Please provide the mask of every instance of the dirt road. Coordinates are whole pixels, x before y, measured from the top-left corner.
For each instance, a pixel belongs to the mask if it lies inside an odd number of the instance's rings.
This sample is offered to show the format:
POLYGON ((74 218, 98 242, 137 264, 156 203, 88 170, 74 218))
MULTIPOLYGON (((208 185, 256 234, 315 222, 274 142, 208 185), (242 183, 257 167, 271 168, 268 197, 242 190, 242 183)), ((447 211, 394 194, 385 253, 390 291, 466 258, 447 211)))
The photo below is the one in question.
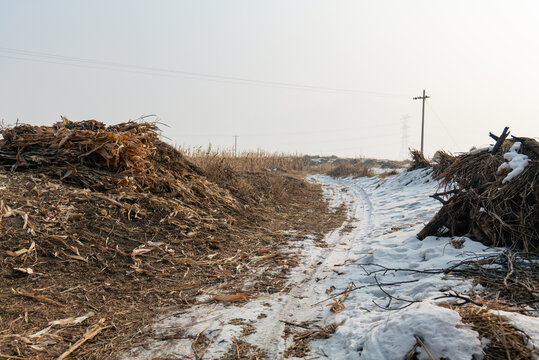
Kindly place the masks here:
POLYGON ((416 334, 430 340, 432 348, 452 358, 465 358, 482 351, 476 332, 457 326, 459 316, 454 312, 438 307, 433 299, 448 290, 461 292, 471 288, 471 283, 461 279, 444 279, 442 274, 424 270, 441 268, 469 253, 486 252, 485 247, 468 239, 453 247, 451 239, 430 238, 420 241, 414 236, 440 205, 428 197, 438 186, 425 172, 417 171, 411 173, 403 173, 386 179, 370 178, 338 180, 323 176, 310 179, 322 183, 332 207, 347 204, 349 221, 340 228, 326 235, 321 243, 309 237, 297 242, 289 249, 300 256, 301 262, 292 272, 286 289, 279 293, 259 297, 242 305, 227 305, 219 303, 202 304, 160 319, 155 326, 156 332, 163 335, 163 339, 152 339, 144 350, 125 359, 150 359, 158 357, 180 359, 200 357, 202 349, 204 359, 239 358, 238 353, 256 355, 271 359, 290 358, 315 359, 365 359, 402 358, 414 346, 416 334), (329 310, 334 297, 347 288, 353 290, 343 304, 342 312, 337 314, 329 310), (198 334, 198 340, 205 344, 194 354, 193 345, 198 334), (342 324, 328 339, 327 329, 336 330, 331 324, 342 324), (440 333, 439 338, 431 339, 431 333, 440 333), (446 338, 452 338, 451 344, 447 344, 446 338))
POLYGON ((215 338, 205 354, 206 359, 218 358, 225 355, 232 347, 234 338, 240 339, 261 349, 272 358, 281 358, 293 340, 284 334, 288 324, 300 324, 306 322, 317 322, 323 319, 321 314, 327 309, 327 303, 314 304, 328 297, 325 292, 331 279, 339 276, 336 265, 346 263, 350 256, 352 242, 359 237, 365 236, 371 231, 372 206, 366 193, 361 189, 354 189, 334 184, 327 184, 323 187, 332 206, 336 207, 344 203, 348 206, 349 218, 354 220, 345 223, 342 227, 326 235, 322 245, 308 238, 293 245, 298 247, 289 250, 301 253, 301 264, 292 272, 286 292, 262 297, 240 306, 215 303, 199 305, 185 311, 161 319, 156 325, 157 333, 169 334, 177 329, 181 338, 162 341, 156 340, 152 342, 150 348, 129 359, 146 359, 154 357, 174 356, 180 358, 193 354, 192 344, 194 337, 203 330, 206 337, 215 338), (246 324, 252 333, 242 336, 246 324))

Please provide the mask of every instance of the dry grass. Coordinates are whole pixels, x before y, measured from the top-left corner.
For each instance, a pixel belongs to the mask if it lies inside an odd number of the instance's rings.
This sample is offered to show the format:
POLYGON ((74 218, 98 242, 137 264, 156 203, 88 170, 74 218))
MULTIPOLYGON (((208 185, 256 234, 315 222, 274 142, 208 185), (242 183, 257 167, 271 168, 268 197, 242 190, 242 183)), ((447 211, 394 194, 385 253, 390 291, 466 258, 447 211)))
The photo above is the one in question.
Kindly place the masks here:
POLYGON ((372 165, 366 163, 358 162, 354 163, 346 162, 341 162, 326 173, 333 177, 350 177, 348 176, 357 177, 371 177, 375 175, 372 165))
POLYGON ((456 157, 450 153, 442 150, 436 152, 432 160, 433 174, 433 178, 440 179, 442 175, 448 167, 454 163, 456 159, 456 157))
POLYGON ((242 340, 234 339, 232 348, 224 356, 219 359, 222 360, 236 360, 240 359, 251 360, 267 359, 270 358, 265 352, 257 347, 250 344, 242 340))
POLYGON ((334 177, 351 177, 375 176, 373 169, 377 167, 390 170, 386 176, 397 174, 396 169, 408 166, 408 161, 379 160, 367 158, 339 158, 335 156, 325 157, 317 157, 299 154, 273 153, 260 150, 256 151, 244 151, 234 157, 234 151, 214 149, 211 146, 205 149, 201 147, 192 147, 178 148, 181 152, 187 156, 192 163, 204 170, 206 176, 212 180, 221 180, 226 179, 228 173, 232 171, 245 172, 255 172, 260 171, 292 173, 296 175, 305 175, 311 173, 327 174, 334 177))
POLYGON ((449 304, 441 304, 440 306, 447 307, 459 313, 462 322, 474 330, 478 332, 480 337, 488 339, 489 342, 485 350, 485 358, 493 360, 512 359, 532 359, 534 353, 537 357, 537 351, 533 350, 528 347, 530 340, 528 336, 517 328, 509 321, 498 314, 496 310, 503 310, 514 311, 496 301, 483 301, 483 306, 479 307, 472 304, 467 304, 463 306, 457 306, 449 304))
POLYGON ((410 149, 410 153, 411 161, 410 165, 408 169, 410 171, 422 168, 429 168, 432 166, 428 159, 426 159, 424 155, 421 151, 414 149, 410 149))
POLYGON ((269 171, 311 171, 310 160, 299 154, 272 153, 261 150, 253 151, 244 151, 235 156, 233 151, 214 149, 210 146, 206 149, 199 147, 187 147, 178 149, 182 152, 196 165, 209 171, 216 170, 220 172, 223 169, 231 169, 237 171, 248 172, 264 170, 269 171))
POLYGON ((397 175, 399 173, 396 169, 393 170, 376 175, 380 178, 386 178, 390 176, 397 175))
POLYGON ((292 357, 299 358, 305 358, 311 355, 311 341, 315 339, 328 339, 334 334, 338 327, 344 323, 344 320, 339 323, 330 323, 325 326, 309 325, 309 323, 305 322, 295 325, 291 323, 287 323, 285 331, 285 334, 292 334, 292 339, 293 341, 291 345, 286 351, 283 358, 288 358, 292 357), (293 332, 292 327, 296 327, 306 329, 293 332))

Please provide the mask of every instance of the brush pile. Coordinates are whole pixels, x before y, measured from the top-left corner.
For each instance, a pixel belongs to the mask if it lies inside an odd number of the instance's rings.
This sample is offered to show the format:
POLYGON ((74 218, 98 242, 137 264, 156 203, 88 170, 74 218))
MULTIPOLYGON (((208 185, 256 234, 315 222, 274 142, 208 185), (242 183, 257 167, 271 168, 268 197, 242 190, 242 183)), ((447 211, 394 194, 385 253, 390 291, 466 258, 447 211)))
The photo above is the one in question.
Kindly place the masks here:
POLYGON ((476 150, 453 158, 447 156, 444 162, 444 169, 440 169, 435 175, 441 182, 442 192, 432 195, 444 204, 440 210, 418 235, 419 240, 429 236, 469 236, 489 246, 503 246, 533 252, 539 251, 539 189, 538 185, 539 165, 539 144, 535 139, 514 137, 507 140, 507 128, 500 137, 490 134, 497 141, 495 145, 485 149, 476 150))
POLYGON ((453 164, 456 159, 456 157, 449 153, 442 150, 438 150, 435 154, 432 159, 433 176, 436 178, 440 178, 444 171, 452 164, 453 164))
POLYGON ((421 151, 414 149, 410 149, 411 163, 407 170, 410 171, 423 168, 430 168, 431 166, 430 162, 425 157, 421 151))

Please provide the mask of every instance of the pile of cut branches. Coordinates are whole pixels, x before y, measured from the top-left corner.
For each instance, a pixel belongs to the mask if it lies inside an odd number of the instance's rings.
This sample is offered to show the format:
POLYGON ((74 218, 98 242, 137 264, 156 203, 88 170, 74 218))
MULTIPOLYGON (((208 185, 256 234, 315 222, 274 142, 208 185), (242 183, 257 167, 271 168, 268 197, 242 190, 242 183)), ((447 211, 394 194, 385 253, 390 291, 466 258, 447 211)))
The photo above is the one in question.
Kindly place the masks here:
POLYGON ((411 163, 409 167, 408 166, 408 171, 410 171, 423 168, 430 168, 431 164, 421 151, 414 149, 409 149, 410 151, 411 163))
POLYGON ((490 134, 496 140, 496 144, 486 149, 476 150, 456 157, 438 177, 441 181, 441 192, 432 196, 441 201, 444 205, 418 235, 419 240, 429 236, 467 236, 477 240, 488 246, 503 246, 530 251, 537 251, 539 247, 539 188, 537 184, 539 172, 539 144, 535 139, 515 137, 507 140, 508 133, 506 128, 500 137, 490 134))
POLYGON ((483 255, 474 255, 454 265, 450 268, 445 270, 444 273, 467 278, 473 278, 477 283, 481 284, 484 290, 480 296, 485 300, 492 301, 496 301, 505 306, 518 307, 526 307, 531 308, 535 311, 539 310, 539 282, 536 277, 539 272, 539 254, 535 253, 513 251, 507 248, 505 251, 492 253, 483 255))
POLYGON ((455 162, 456 157, 449 153, 442 150, 438 150, 434 155, 432 160, 433 176, 436 178, 440 177, 449 166, 455 162))

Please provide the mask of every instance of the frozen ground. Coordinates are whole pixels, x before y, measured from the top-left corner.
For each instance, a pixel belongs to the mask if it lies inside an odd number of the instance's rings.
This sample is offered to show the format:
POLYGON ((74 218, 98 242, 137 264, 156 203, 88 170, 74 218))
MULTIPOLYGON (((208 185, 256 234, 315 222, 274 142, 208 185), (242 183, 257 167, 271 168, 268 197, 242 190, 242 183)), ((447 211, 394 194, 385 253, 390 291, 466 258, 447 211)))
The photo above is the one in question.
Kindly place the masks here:
MULTIPOLYGON (((342 323, 331 338, 313 341, 309 359, 402 359, 414 346, 418 335, 434 357, 460 360, 481 358, 483 342, 475 332, 459 323, 459 315, 454 311, 437 306, 435 298, 443 295, 449 291, 464 292, 470 289, 472 282, 446 277, 431 270, 447 268, 454 262, 475 254, 479 255, 498 251, 466 238, 457 239, 429 237, 421 242, 414 236, 441 206, 428 196, 436 191, 437 185, 425 171, 419 170, 384 178, 335 179, 324 176, 315 176, 309 179, 323 184, 327 196, 333 206, 347 203, 351 222, 326 236, 327 248, 321 248, 308 238, 300 244, 301 264, 293 271, 289 281, 289 291, 261 297, 242 305, 204 304, 162 318, 155 325, 156 333, 169 333, 175 329, 179 331, 176 339, 152 340, 146 348, 125 357, 125 359, 151 359, 156 357, 193 358, 192 341, 200 331, 213 340, 203 357, 206 359, 216 359, 228 352, 235 337, 262 349, 272 358, 280 359, 292 342, 292 334, 285 334, 285 325, 306 323, 323 326, 332 323, 342 323), (338 314, 330 312, 331 296, 346 289, 351 283, 352 289, 344 303, 346 308, 338 314), (242 336, 242 324, 253 326, 250 334, 242 336)), ((526 317, 526 327, 536 331, 530 335, 537 345, 539 324, 536 318, 526 317)), ((418 359, 428 359, 428 354, 421 352, 418 359)))

